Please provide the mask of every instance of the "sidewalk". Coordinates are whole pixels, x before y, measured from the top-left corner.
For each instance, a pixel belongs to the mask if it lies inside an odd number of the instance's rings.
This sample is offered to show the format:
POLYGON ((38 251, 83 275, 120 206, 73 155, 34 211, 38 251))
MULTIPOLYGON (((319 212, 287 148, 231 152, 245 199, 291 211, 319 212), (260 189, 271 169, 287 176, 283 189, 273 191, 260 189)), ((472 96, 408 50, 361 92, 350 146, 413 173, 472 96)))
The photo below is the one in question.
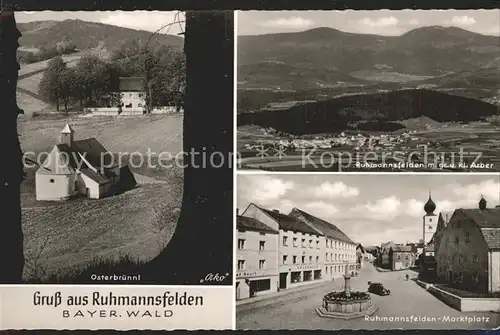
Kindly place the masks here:
MULTIPOLYGON (((328 280, 308 285, 288 289, 260 296, 237 301, 236 304, 237 311, 240 312, 251 309, 264 307, 285 301, 296 299, 300 299, 304 292, 317 289, 324 289, 325 293, 332 290, 339 290, 343 289, 344 283, 344 279, 341 277, 335 279, 335 281, 328 280)), ((353 277, 355 281, 360 280, 356 277, 353 277)))
POLYGON ((322 286, 326 284, 332 284, 332 281, 320 281, 320 282, 308 285, 300 286, 295 288, 287 289, 260 296, 240 300, 236 302, 236 306, 240 306, 249 304, 278 297, 288 295, 292 293, 300 292, 315 288, 322 286))

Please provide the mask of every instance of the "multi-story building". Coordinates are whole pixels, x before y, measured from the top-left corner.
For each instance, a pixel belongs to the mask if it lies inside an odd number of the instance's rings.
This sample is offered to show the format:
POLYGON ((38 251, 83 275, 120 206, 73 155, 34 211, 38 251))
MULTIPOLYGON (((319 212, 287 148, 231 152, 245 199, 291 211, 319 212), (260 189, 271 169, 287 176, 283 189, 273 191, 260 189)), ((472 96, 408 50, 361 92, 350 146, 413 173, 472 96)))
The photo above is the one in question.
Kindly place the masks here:
POLYGON ((389 258, 390 266, 392 271, 399 270, 408 269, 414 265, 414 255, 412 251, 412 246, 405 246, 397 245, 390 248, 389 253, 389 258))
POLYGON ((277 229, 274 229, 254 218, 241 216, 237 216, 237 253, 236 292, 236 297, 238 300, 270 293, 277 291, 279 278, 278 265, 278 239, 279 233, 277 229))
POLYGON ((433 237, 434 247, 434 253, 437 254, 443 234, 453 214, 453 212, 441 212, 439 215, 436 231, 433 237))
POLYGON ((487 208, 486 200, 481 198, 478 209, 459 209, 455 210, 449 222, 443 230, 436 250, 437 272, 438 280, 444 283, 469 290, 493 293, 500 292, 500 208, 487 208))
POLYGON ((283 214, 276 210, 268 210, 251 203, 241 215, 254 218, 279 231, 279 252, 278 256, 279 268, 279 290, 315 283, 322 280, 321 246, 320 243, 323 234, 318 230, 290 215, 283 214))
POLYGON ((295 208, 291 211, 290 215, 312 227, 323 234, 319 237, 320 243, 320 248, 321 252, 320 261, 322 265, 324 279, 329 280, 343 276, 347 270, 351 272, 356 270, 356 248, 357 244, 352 241, 349 237, 333 224, 299 209, 295 208))
POLYGON ((122 113, 127 112, 131 112, 141 114, 145 112, 147 107, 145 98, 146 98, 145 90, 144 85, 144 78, 136 77, 121 77, 119 84, 121 103, 122 113))
POLYGON ((379 249, 378 257, 377 261, 379 266, 383 268, 390 269, 391 267, 390 259, 389 254, 391 248, 397 246, 395 245, 398 245, 391 241, 384 243, 382 243, 379 249))

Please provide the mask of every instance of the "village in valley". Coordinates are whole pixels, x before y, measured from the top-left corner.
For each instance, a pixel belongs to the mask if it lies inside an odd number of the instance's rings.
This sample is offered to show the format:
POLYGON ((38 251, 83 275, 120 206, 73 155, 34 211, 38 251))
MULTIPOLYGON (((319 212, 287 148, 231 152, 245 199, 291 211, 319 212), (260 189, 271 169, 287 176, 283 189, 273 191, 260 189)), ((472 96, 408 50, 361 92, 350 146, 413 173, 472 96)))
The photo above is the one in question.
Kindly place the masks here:
POLYGON ((90 274, 97 269, 104 274, 134 274, 138 265, 155 257, 168 243, 175 229, 180 210, 183 184, 183 171, 172 159, 182 148, 182 129, 185 76, 181 14, 168 12, 127 14, 144 16, 143 21, 147 22, 147 15, 163 16, 166 27, 175 26, 171 29, 149 26, 130 28, 114 14, 88 12, 79 16, 69 12, 18 13, 18 27, 22 34, 18 56, 20 65, 17 96, 19 108, 24 111, 19 120, 20 141, 24 156, 25 174, 21 194, 26 264, 24 277, 27 282, 43 283, 91 281, 90 274), (168 153, 170 158, 160 159, 161 153, 168 153))
POLYGON ((500 214, 498 177, 494 175, 471 176, 381 175, 374 178, 370 175, 270 175, 240 175, 237 218, 236 289, 238 329, 329 329, 334 328, 365 329, 421 328, 438 329, 488 328, 499 323, 500 279, 499 255, 500 243, 500 214), (342 306, 332 310, 324 304, 337 295, 342 306), (346 309, 349 300, 368 302, 367 309, 359 306, 346 309), (468 320, 454 323, 445 318, 468 320), (425 187, 433 190, 426 194, 425 187))
POLYGON ((431 15, 416 13, 415 18, 406 11, 312 11, 297 12, 298 17, 285 17, 279 12, 266 12, 265 17, 259 12, 244 11, 238 31, 238 139, 239 165, 242 169, 271 171, 430 172, 485 172, 500 171, 500 99, 498 27, 498 14, 494 11, 431 11, 431 15), (378 26, 378 16, 388 19, 387 24, 378 26), (461 18, 480 17, 469 22, 460 22, 461 18), (267 19, 262 26, 251 22, 267 19), (297 18, 305 25, 294 27, 297 18))

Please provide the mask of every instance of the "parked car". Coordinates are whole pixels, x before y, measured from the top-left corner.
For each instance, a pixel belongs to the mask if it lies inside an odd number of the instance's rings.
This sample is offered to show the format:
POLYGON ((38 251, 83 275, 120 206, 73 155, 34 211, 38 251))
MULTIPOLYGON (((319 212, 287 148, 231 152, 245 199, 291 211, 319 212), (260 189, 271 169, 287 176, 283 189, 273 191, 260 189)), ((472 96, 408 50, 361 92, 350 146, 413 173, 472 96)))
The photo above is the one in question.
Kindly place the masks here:
POLYGON ((390 290, 386 289, 381 283, 370 283, 369 285, 368 292, 382 296, 390 295, 390 290))

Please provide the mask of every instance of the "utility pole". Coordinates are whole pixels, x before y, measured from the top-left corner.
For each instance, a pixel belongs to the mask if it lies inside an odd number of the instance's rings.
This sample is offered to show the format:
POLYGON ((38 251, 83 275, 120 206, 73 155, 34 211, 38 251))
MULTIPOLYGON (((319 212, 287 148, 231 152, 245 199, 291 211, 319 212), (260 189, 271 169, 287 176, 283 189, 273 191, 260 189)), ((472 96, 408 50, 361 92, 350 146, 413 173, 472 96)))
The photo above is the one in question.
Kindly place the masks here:
POLYGON ((16 93, 19 65, 17 61, 17 50, 19 46, 18 40, 21 34, 17 28, 12 6, 2 4, 0 16, 0 100, 2 104, 0 128, 0 161, 4 163, 0 164, 0 198, 2 202, 2 219, 0 223, 0 284, 17 284, 22 282, 22 275, 24 266, 23 237, 21 218, 20 187, 24 175, 21 150, 18 135, 17 121, 18 115, 24 113, 17 105, 16 93))

